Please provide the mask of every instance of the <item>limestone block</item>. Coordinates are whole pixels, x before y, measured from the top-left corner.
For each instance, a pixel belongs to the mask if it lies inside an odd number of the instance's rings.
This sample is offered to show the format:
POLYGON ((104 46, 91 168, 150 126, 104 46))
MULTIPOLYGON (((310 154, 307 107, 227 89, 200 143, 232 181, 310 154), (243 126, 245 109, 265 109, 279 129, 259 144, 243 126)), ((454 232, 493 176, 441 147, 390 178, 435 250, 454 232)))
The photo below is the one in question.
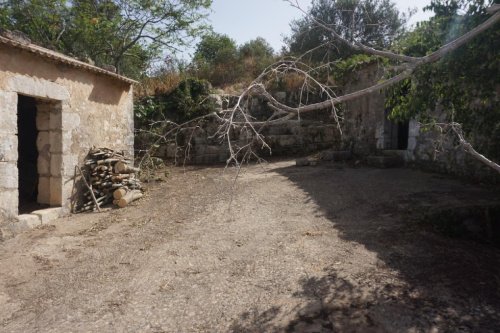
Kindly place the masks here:
MULTIPOLYGON (((63 142, 64 133, 57 131, 50 131, 49 135, 50 151, 52 153, 62 153, 63 151, 63 147, 65 146, 63 142)), ((70 141, 66 147, 68 147, 71 145, 71 142, 70 141)))
POLYGON ((63 158, 62 154, 58 154, 54 153, 50 155, 50 175, 53 176, 60 177, 62 174, 63 158))
POLYGON ((36 141, 38 151, 49 151, 50 148, 49 133, 48 131, 40 131, 38 134, 37 139, 37 143, 36 141))
POLYGON ((50 158, 47 157, 49 156, 39 155, 37 159, 37 170, 39 175, 48 176, 50 175, 50 158))
POLYGON ((375 138, 383 138, 384 136, 384 124, 383 122, 379 122, 378 124, 377 122, 375 133, 375 138))
MULTIPOLYGON (((71 131, 80 127, 81 119, 80 120, 80 115, 76 113, 62 113, 62 126, 60 122, 59 124, 55 123, 53 128, 52 129, 62 128, 63 131, 71 131)), ((96 130, 98 129, 93 129, 96 130)))
POLYGON ((7 189, 18 189, 18 170, 17 165, 13 162, 0 162, 0 190, 7 189))
POLYGON ((49 129, 53 131, 55 130, 59 130, 59 132, 62 128, 62 121, 63 123, 62 116, 62 112, 59 107, 52 110, 51 110, 50 114, 49 129))
POLYGON ((222 163, 226 163, 228 158, 229 158, 229 151, 225 149, 221 149, 218 156, 218 162, 222 163))
POLYGON ((13 92, 15 92, 30 96, 46 98, 58 100, 66 100, 70 98, 69 90, 63 86, 53 82, 47 80, 34 78, 32 77, 21 75, 15 75, 17 76, 10 77, 7 81, 7 89, 13 92))
POLYGON ((18 215, 18 189, 0 189, 0 221, 2 218, 7 219, 13 218, 18 215))
POLYGON ((16 135, 12 133, 11 134, 0 132, 0 162, 16 162, 18 158, 18 140, 16 135))
POLYGON ((39 216, 34 214, 22 214, 17 217, 17 223, 15 223, 15 227, 17 230, 15 231, 21 231, 19 230, 34 228, 40 225, 41 225, 41 220, 39 216))
POLYGON ((40 178, 39 176, 38 190, 38 194, 37 201, 42 204, 50 204, 50 177, 45 177, 41 176, 40 178))
POLYGON ((173 144, 168 144, 166 152, 166 157, 169 158, 174 158, 177 150, 177 148, 176 144, 172 143, 173 144))
POLYGON ((297 159, 296 160, 296 166, 307 166, 311 165, 311 160, 307 158, 299 158, 297 159))
POLYGON ((415 137, 419 135, 420 129, 420 127, 419 122, 413 119, 409 121, 409 137, 415 137))
POLYGON ((36 120, 36 124, 37 130, 42 131, 48 131, 50 128, 50 112, 42 110, 40 110, 37 105, 36 120))
POLYGON ((78 155, 74 154, 63 154, 62 157, 62 162, 61 173, 60 173, 62 176, 73 177, 75 173, 75 167, 76 165, 80 165, 78 155))
POLYGON ((219 154, 222 148, 221 146, 210 145, 206 147, 206 154, 210 154, 217 155, 219 154))
POLYGON ((278 143, 281 147, 290 146, 297 144, 297 138, 293 135, 281 135, 280 137, 279 135, 278 143))
POLYGON ((40 210, 34 211, 30 214, 36 215, 40 218, 41 224, 45 224, 49 222, 57 219, 62 216, 62 209, 59 207, 55 208, 51 208, 40 210))
POLYGON ((416 148, 417 142, 416 138, 414 137, 409 137, 408 140, 408 144, 407 148, 408 150, 412 150, 412 151, 416 148))
POLYGON ((193 136, 193 138, 192 139, 195 145, 203 145, 207 143, 207 139, 206 135, 203 134, 205 133, 199 133, 200 135, 193 136))
POLYGON ((17 133, 17 102, 18 98, 16 93, 12 92, 0 92, 0 133, 17 133))
POLYGON ((61 177, 50 177, 50 197, 49 201, 51 206, 61 206, 63 201, 63 181, 61 177))

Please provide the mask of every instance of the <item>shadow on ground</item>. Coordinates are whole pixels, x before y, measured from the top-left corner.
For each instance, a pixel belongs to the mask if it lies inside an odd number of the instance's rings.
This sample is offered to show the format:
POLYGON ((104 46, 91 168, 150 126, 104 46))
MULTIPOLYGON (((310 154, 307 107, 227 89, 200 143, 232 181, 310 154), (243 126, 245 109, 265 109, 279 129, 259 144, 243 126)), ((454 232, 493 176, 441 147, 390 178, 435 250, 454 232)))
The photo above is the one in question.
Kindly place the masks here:
MULTIPOLYGON (((260 313, 251 309, 240 317, 231 327, 230 332, 455 332, 497 332, 500 327, 500 250, 490 243, 450 237, 436 232, 432 227, 417 222, 430 211, 446 208, 451 212, 470 206, 480 206, 500 202, 498 193, 485 189, 468 185, 443 176, 406 169, 349 168, 334 164, 303 168, 292 166, 273 170, 291 181, 306 193, 309 201, 313 201, 318 208, 316 214, 327 218, 343 240, 354 242, 376 254, 378 260, 375 266, 360 267, 359 274, 345 275, 341 267, 331 262, 321 275, 300 280, 300 289, 291 296, 300 300, 300 306, 285 315, 279 305, 260 313), (279 317, 296 318, 284 323, 279 323, 279 317)), ((495 215, 489 223, 500 223, 495 215)))

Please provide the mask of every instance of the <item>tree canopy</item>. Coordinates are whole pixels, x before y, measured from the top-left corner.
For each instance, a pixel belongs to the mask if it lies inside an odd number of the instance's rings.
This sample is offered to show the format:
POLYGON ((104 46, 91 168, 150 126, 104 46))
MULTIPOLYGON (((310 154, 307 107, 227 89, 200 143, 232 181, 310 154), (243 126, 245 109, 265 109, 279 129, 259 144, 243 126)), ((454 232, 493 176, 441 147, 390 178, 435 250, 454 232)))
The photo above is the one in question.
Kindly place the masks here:
MULTIPOLYGON (((498 55, 500 47, 500 30, 497 23, 496 28, 490 29, 436 63, 426 65, 418 70, 414 75, 388 91, 388 105, 392 110, 392 116, 402 118, 417 117, 425 121, 431 120, 433 110, 440 108, 447 112, 449 120, 461 123, 471 142, 488 155, 500 159, 500 105, 497 91, 500 84, 500 65, 498 55)), ((489 16, 486 11, 493 1, 477 0, 473 1, 457 0, 433 0, 426 10, 432 10, 436 15, 429 20, 418 24, 416 28, 404 36, 395 47, 405 54, 412 56, 424 56, 486 20, 489 16)))
POLYGON ((317 25, 317 21, 331 28, 340 36, 353 43, 359 42, 371 47, 382 48, 388 48, 398 35, 402 33, 407 19, 406 15, 399 12, 392 1, 388 0, 313 0, 311 7, 304 18, 291 22, 292 34, 286 40, 290 53, 298 55, 309 51, 314 61, 325 61, 347 57, 353 54, 353 50, 332 36, 330 32, 317 25))
POLYGON ((211 0, 145 0, 30 0, 5 0, 0 3, 0 26, 7 29, 18 30, 26 34, 37 44, 101 65, 107 64, 115 66, 119 73, 137 78, 144 73, 149 66, 166 52, 173 52, 187 43, 191 37, 197 36, 206 28, 203 24, 206 13, 211 4, 211 0))
POLYGON ((274 51, 267 41, 263 37, 258 37, 238 47, 235 41, 230 38, 226 35, 213 32, 202 37, 196 48, 193 61, 193 65, 196 71, 195 75, 207 80, 216 86, 224 86, 239 82, 251 80, 260 74, 263 69, 274 62, 274 51))

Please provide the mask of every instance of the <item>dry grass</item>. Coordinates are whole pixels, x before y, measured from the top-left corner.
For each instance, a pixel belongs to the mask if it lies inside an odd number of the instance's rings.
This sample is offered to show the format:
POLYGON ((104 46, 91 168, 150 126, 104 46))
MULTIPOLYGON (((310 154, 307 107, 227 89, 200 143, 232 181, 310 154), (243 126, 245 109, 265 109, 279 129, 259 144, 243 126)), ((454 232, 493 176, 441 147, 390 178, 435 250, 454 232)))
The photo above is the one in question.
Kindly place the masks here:
POLYGON ((181 75, 177 73, 168 73, 157 77, 152 77, 144 79, 135 91, 135 97, 140 98, 148 96, 163 94, 168 94, 177 88, 182 79, 181 75))

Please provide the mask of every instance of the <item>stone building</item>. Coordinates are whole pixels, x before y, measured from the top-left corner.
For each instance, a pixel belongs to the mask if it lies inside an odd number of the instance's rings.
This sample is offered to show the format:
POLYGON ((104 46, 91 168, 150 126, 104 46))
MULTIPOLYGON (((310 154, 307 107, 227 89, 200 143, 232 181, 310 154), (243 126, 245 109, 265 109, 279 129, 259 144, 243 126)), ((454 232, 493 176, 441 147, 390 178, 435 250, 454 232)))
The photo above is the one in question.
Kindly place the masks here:
POLYGON ((91 146, 103 146, 124 151, 133 156, 133 97, 132 88, 134 81, 117 74, 22 40, 0 37, 0 231, 29 227, 69 212, 75 166, 81 164, 91 146))
MULTIPOLYGON (((346 112, 344 122, 344 141, 347 149, 352 150, 356 155, 368 157, 367 161, 375 166, 386 166, 397 165, 398 159, 406 164, 429 170, 441 172, 482 181, 486 180, 498 183, 500 179, 497 173, 469 155, 459 146, 453 136, 443 136, 438 131, 421 131, 419 122, 414 119, 399 122, 390 120, 388 116, 391 110, 385 108, 385 91, 375 91, 372 93, 346 103, 346 112)), ((351 93, 375 85, 383 77, 383 69, 375 63, 371 63, 351 74, 346 81, 344 93, 351 93)), ((442 109, 432 110, 431 115, 439 122, 448 122, 447 113, 442 109)))

